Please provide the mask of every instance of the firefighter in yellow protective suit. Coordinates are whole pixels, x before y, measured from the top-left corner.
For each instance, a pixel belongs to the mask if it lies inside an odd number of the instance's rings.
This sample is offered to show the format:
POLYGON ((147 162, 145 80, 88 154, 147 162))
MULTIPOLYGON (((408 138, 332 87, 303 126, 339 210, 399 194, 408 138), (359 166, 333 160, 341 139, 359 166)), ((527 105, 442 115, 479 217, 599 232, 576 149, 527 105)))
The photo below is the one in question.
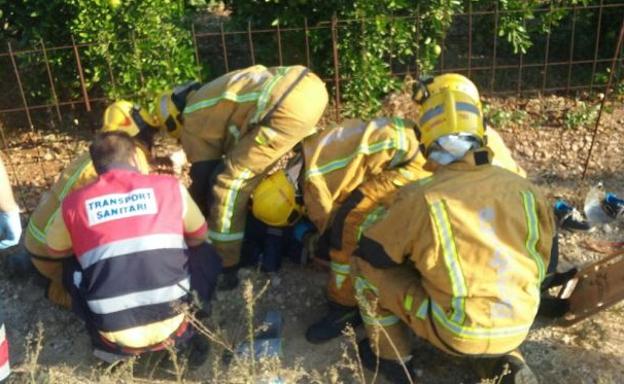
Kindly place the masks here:
MULTIPOLYGON (((313 343, 323 342, 339 336, 348 322, 355 326, 361 322, 350 275, 350 260, 362 231, 376 216, 375 209, 382 199, 387 199, 402 186, 430 175, 424 168, 425 160, 419 150, 420 144, 415 135, 414 122, 397 118, 377 118, 367 123, 360 120, 352 120, 303 140, 303 160, 304 168, 300 177, 287 170, 291 180, 300 179, 304 208, 298 207, 295 196, 295 183, 289 182, 285 172, 277 172, 266 179, 254 191, 252 209, 255 217, 272 226, 287 226, 300 216, 299 212, 304 211, 311 225, 306 220, 296 224, 294 231, 297 238, 302 239, 308 230, 316 230, 329 244, 330 274, 327 290, 329 310, 326 316, 310 326, 306 332, 306 339, 313 343)), ((491 147, 496 154, 497 165, 524 175, 524 171, 513 161, 510 152, 498 134, 492 130, 491 147)))
POLYGON ((208 219, 209 237, 223 259, 224 271, 220 289, 234 288, 238 283, 237 274, 249 197, 258 182, 263 179, 270 167, 298 144, 304 138, 317 132, 316 126, 324 111, 328 101, 328 94, 323 82, 306 67, 298 66, 268 68, 257 65, 228 73, 202 86, 196 83, 188 84, 160 95, 157 101, 157 111, 163 128, 173 137, 179 137, 187 157, 192 164, 190 174, 192 181, 190 192, 208 219))
MULTIPOLYGON (((61 203, 68 193, 83 186, 97 178, 89 153, 85 152, 72 161, 61 173, 48 192, 43 195, 38 205, 30 217, 24 239, 25 252, 14 254, 8 261, 8 267, 15 274, 27 273, 33 265, 40 274, 47 280, 46 297, 54 303, 69 308, 71 304, 71 298, 62 285, 63 262, 49 257, 45 241, 47 232, 54 218, 58 214, 61 203)), ((147 112, 127 101, 116 101, 108 107, 105 112, 101 131, 123 131, 135 137, 141 149, 137 155, 140 170, 145 173, 149 173, 149 166, 148 159, 154 136, 158 131, 159 127, 155 119, 150 116, 147 112)))
POLYGON ((498 374, 502 383, 537 383, 537 379, 523 360, 518 348, 525 339, 534 320, 540 301, 540 286, 549 263, 554 227, 553 209, 534 185, 518 175, 491 164, 492 152, 484 147, 485 135, 479 99, 474 97, 477 88, 464 76, 445 73, 424 86, 418 131, 428 163, 435 166, 433 176, 408 185, 380 207, 376 220, 364 231, 352 261, 352 275, 368 337, 358 344, 363 365, 374 370, 379 357, 379 370, 393 383, 407 383, 411 357, 409 330, 443 351, 456 356, 479 358, 476 365, 482 375, 491 378, 498 374), (501 375, 503 365, 509 367, 507 374, 501 375))

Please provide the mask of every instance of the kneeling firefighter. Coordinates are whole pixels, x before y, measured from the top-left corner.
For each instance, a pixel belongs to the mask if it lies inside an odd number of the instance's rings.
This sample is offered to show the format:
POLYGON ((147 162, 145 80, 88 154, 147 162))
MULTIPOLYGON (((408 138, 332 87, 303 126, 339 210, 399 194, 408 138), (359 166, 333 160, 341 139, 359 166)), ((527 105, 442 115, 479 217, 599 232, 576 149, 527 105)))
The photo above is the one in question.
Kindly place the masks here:
POLYGON ((555 228, 553 211, 537 187, 526 179, 492 164, 492 152, 486 147, 481 105, 474 85, 466 77, 446 73, 423 85, 422 106, 417 132, 423 147, 423 153, 434 170, 433 176, 408 185, 380 207, 378 216, 363 233, 352 261, 352 271, 359 305, 368 337, 358 344, 362 363, 371 370, 376 368, 393 383, 408 383, 412 358, 409 331, 448 354, 472 359, 483 378, 499 376, 502 383, 537 383, 536 377, 524 361, 518 348, 525 339, 536 315, 540 301, 540 285, 544 280, 549 262, 555 228), (508 366, 508 373, 503 373, 503 366, 508 366))

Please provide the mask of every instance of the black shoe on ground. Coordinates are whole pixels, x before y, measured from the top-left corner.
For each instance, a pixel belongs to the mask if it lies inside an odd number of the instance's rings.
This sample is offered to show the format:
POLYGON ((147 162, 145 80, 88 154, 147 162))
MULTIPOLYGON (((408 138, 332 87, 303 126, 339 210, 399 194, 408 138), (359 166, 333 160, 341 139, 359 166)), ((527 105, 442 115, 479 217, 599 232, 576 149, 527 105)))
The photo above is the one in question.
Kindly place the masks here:
POLYGON ((482 379, 492 380, 497 383, 504 384, 538 384, 539 382, 530 367, 520 358, 510 354, 494 359, 476 359, 473 363, 476 371, 482 379))
POLYGON ((369 339, 365 338, 358 343, 358 348, 359 356, 363 366, 367 369, 373 372, 377 370, 380 374, 386 378, 388 382, 395 384, 409 384, 410 380, 407 376, 408 373, 413 382, 416 382, 411 363, 410 361, 403 364, 397 361, 377 357, 370 346, 369 339), (407 373, 405 372, 405 368, 407 369, 407 373))
POLYGON ((238 272, 238 268, 229 270, 225 267, 222 273, 219 278, 217 285, 217 290, 222 291, 227 291, 232 290, 238 287, 239 283, 238 272))
POLYGON ((558 222, 561 229, 573 231, 586 231, 592 228, 588 221, 584 219, 582 214, 575 208, 565 201, 563 200, 557 200, 554 206, 554 212, 558 222))
POLYGON ((308 327, 305 336, 308 342, 317 344, 328 341, 341 335, 343 330, 350 324, 355 327, 363 323, 357 307, 349 307, 329 302, 329 311, 322 319, 308 327))

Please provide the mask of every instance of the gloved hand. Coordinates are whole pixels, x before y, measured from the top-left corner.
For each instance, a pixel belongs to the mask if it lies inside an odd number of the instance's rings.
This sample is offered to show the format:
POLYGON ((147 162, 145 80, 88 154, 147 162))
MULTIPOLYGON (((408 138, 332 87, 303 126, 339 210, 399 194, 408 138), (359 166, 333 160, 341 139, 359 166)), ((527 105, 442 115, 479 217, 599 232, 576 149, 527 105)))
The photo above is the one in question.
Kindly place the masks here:
POLYGON ((17 244, 20 238, 22 230, 19 212, 20 211, 16 210, 11 212, 0 212, 0 250, 8 248, 17 244))
POLYGON ((303 240, 307 233, 315 231, 315 227, 314 226, 310 221, 306 219, 302 219, 295 225, 293 231, 293 235, 296 240, 300 242, 303 242, 303 240))

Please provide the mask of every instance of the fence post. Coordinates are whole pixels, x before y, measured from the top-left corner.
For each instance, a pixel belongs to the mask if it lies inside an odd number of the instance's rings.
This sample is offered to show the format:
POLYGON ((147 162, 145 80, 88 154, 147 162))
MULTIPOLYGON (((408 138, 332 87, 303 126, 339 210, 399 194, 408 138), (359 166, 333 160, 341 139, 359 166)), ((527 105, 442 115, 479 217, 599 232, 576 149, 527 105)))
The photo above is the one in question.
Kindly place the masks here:
MULTIPOLYGON (((517 91, 516 89, 517 96, 521 96, 522 94, 522 76, 523 64, 524 54, 521 50, 520 52, 519 63, 518 72, 517 87, 517 91)), ((526 19, 523 15, 523 26, 526 30, 526 19)))
POLYGON ((472 21, 473 23, 472 16, 472 1, 469 1, 468 18, 468 78, 471 78, 472 69, 471 65, 472 65, 471 61, 472 55, 472 21))
POLYGON ((89 112, 91 111, 91 107, 87 90, 85 82, 84 75, 82 67, 78 48, 75 42, 73 35, 71 37, 72 45, 74 52, 80 79, 81 87, 85 104, 86 111, 89 112))
POLYGON ((23 104, 30 130, 31 135, 31 139, 35 145, 37 156, 37 163, 40 165, 44 179, 47 179, 47 175, 41 161, 42 155, 41 157, 39 146, 35 142, 35 137, 34 135, 35 131, 33 121, 30 112, 25 93, 22 83, 21 78, 12 48, 11 44, 9 41, 8 48, 9 54, 16 78, 18 85, 23 104))
POLYGON ((593 91, 594 85, 594 80, 596 69, 598 57, 599 48, 600 40, 600 36, 601 26, 603 11, 604 0, 601 0, 600 3, 598 20, 596 32, 595 48, 594 53, 594 58, 592 66, 592 70, 590 82, 590 92, 593 91))
POLYGON ((494 93, 495 85, 496 70, 497 48, 498 28, 499 16, 499 12, 498 1, 495 2, 494 25, 494 38, 493 43, 492 66, 491 71, 490 88, 490 92, 493 96, 494 93))
POLYGON ((304 19, 304 38, 305 46, 306 62, 306 66, 311 69, 310 53, 309 40, 309 34, 308 21, 306 16, 304 19))
POLYGON ((250 56, 252 65, 256 65, 255 56, 255 52, 254 48, 252 32, 251 27, 251 20, 249 19, 247 23, 247 28, 248 42, 250 50, 250 56))
POLYGON ((58 99, 57 94, 55 88, 53 77, 49 61, 45 44, 43 40, 44 39, 40 39, 40 43, 41 45, 47 72, 48 78, 49 81, 57 115, 59 122, 62 122, 62 117, 61 113, 58 99))
POLYGON ((197 38, 195 29, 194 22, 191 22, 191 29, 195 58, 197 67, 200 67, 199 49, 198 48, 197 38))
POLYGON ((334 13, 331 20, 332 51, 333 51, 334 76, 335 92, 335 117, 336 121, 340 121, 340 85, 339 62, 339 56, 337 42, 337 17, 335 13, 334 13))
POLYGON ((623 19, 621 26, 617 43, 612 61, 610 73, 608 81, 605 87, 605 89, 596 120, 595 126, 592 135, 591 143, 585 163, 582 175, 582 180, 585 179, 598 131, 600 123, 606 100, 609 94, 609 91, 611 87, 617 63, 621 53, 623 40, 624 40, 624 21, 623 19))
POLYGON ((578 9, 575 5, 573 12, 572 21, 572 27, 570 43, 569 60, 567 77, 566 88, 566 95, 569 95, 571 83, 572 68, 572 64, 574 56, 575 35, 576 25, 577 13, 578 9))
POLYGON ((224 25, 222 21, 220 24, 220 34, 222 46, 223 57, 224 67, 227 74, 229 71, 228 54, 226 45, 224 29, 224 25))
MULTIPOLYGON (((106 45, 106 49, 104 50, 105 54, 105 58, 107 63, 108 70, 112 85, 113 89, 113 95, 118 96, 115 78, 114 73, 112 66, 112 61, 108 47, 111 45, 110 40, 106 45)), ((102 41, 101 45, 104 45, 104 42, 102 41)))
POLYGON ((542 82, 541 93, 543 94, 546 86, 547 80, 548 67, 549 55, 552 27, 552 21, 550 18, 548 27, 546 44, 545 49, 545 55, 543 73, 542 82))
POLYGON ((281 43, 281 33, 279 21, 278 22, 276 26, 276 32, 278 51, 278 58, 279 66, 283 66, 282 46, 281 43))

